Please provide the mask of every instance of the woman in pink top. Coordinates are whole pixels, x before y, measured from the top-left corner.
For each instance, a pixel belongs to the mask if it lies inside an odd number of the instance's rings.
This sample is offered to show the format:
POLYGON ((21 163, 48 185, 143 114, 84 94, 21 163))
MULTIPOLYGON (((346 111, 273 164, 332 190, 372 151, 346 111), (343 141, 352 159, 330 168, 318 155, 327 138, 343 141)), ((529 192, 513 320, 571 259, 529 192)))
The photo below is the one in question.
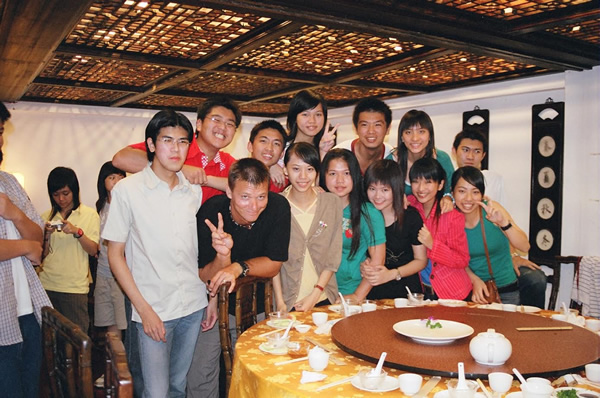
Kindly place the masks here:
POLYGON ((443 197, 444 185, 447 180, 446 173, 438 161, 432 158, 423 158, 416 161, 411 168, 409 174, 413 194, 408 197, 409 203, 417 209, 423 220, 424 224, 418 235, 418 239, 426 248, 431 265, 421 272, 421 277, 426 291, 429 283, 433 289, 433 298, 467 300, 471 297, 472 286, 470 279, 466 272, 469 262, 468 244, 464 228, 465 222, 464 215, 455 209, 442 215, 439 205, 439 200, 443 197))

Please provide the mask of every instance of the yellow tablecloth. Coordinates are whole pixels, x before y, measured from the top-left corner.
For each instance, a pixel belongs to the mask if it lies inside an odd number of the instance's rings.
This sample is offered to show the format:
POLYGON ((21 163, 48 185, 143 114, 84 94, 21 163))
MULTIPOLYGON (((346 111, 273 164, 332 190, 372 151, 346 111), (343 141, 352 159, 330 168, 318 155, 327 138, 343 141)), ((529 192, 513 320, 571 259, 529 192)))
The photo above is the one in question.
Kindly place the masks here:
MULTIPOLYGON (((267 342, 267 337, 260 337, 260 335, 273 330, 265 321, 259 323, 242 334, 239 338, 235 350, 234 363, 229 397, 245 397, 249 398, 264 397, 313 397, 317 394, 321 397, 352 397, 375 396, 400 397, 407 398, 399 389, 384 393, 376 393, 366 392, 353 387, 350 382, 319 392, 314 391, 321 386, 356 375, 363 367, 372 368, 374 364, 355 357, 339 349, 331 340, 330 335, 317 335, 311 317, 311 312, 305 313, 293 313, 298 321, 311 325, 311 330, 303 335, 292 328, 290 341, 303 341, 307 336, 325 345, 334 352, 333 356, 344 361, 346 365, 336 365, 330 361, 327 368, 322 373, 328 376, 324 381, 301 384, 302 371, 314 371, 309 367, 308 360, 275 367, 275 363, 291 359, 290 355, 274 355, 262 352, 258 347, 262 343, 267 342)), ((446 389, 447 378, 442 378, 441 382, 429 393, 427 397, 432 397, 438 392, 446 389)), ((324 307, 313 310, 328 312, 330 320, 342 317, 324 307)), ((396 377, 405 372, 392 368, 385 368, 389 376, 396 377)), ((392 301, 380 301, 378 308, 394 305, 392 301)), ((511 391, 519 391, 519 384, 515 377, 511 391)), ((429 380, 431 376, 424 376, 423 385, 429 380)), ((543 315, 548 315, 552 312, 542 311, 543 315)))

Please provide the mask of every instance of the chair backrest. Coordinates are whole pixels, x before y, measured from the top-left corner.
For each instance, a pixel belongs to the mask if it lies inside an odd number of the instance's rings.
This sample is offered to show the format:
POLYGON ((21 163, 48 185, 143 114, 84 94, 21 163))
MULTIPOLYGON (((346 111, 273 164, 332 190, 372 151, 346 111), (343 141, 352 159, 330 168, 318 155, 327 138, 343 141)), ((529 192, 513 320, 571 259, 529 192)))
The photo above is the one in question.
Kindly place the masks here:
POLYGON ((556 303, 560 286, 561 270, 562 264, 574 264, 575 268, 581 259, 581 256, 555 256, 554 261, 550 265, 553 270, 553 275, 548 277, 547 282, 551 284, 551 292, 548 305, 548 310, 554 310, 556 306, 556 303))
POLYGON ((44 356, 50 387, 50 395, 55 398, 93 398, 92 374, 92 341, 78 326, 54 309, 49 307, 42 307, 42 327, 44 356))
POLYGON ((133 386, 132 377, 129 371, 128 367, 126 354, 124 346, 119 336, 112 332, 106 332, 105 357, 106 368, 104 381, 105 385, 105 398, 131 398, 133 395, 133 386))
MULTIPOLYGON (((236 285, 232 294, 235 295, 235 306, 236 330, 238 336, 257 322, 257 291, 259 285, 264 285, 264 306, 266 315, 272 311, 272 285, 271 278, 267 278, 245 277, 236 281, 236 285)), ((226 377, 226 397, 228 394, 231 379, 233 364, 233 352, 232 341, 229 329, 229 292, 230 284, 228 283, 221 286, 219 290, 218 300, 219 314, 219 329, 222 352, 225 365, 226 377)))

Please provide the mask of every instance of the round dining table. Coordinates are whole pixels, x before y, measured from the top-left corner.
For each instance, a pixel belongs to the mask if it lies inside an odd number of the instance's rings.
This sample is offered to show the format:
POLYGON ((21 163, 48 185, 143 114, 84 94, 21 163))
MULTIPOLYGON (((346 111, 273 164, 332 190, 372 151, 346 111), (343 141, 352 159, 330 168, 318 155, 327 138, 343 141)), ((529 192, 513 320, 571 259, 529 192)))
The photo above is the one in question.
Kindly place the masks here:
MULTIPOLYGON (((312 326, 308 332, 301 333, 292 328, 290 332, 290 341, 302 343, 306 347, 313 347, 316 343, 332 353, 326 370, 316 372, 311 369, 307 360, 281 364, 295 358, 288 355, 273 355, 258 348, 267 341, 267 333, 276 330, 263 321, 245 331, 237 340, 229 397, 336 397, 373 396, 406 397, 398 388, 388 392, 371 392, 360 390, 349 380, 363 368, 373 368, 382 351, 388 352, 384 368, 392 378, 408 372, 423 374, 423 385, 436 375, 442 376, 441 381, 423 397, 431 397, 446 390, 446 381, 456 376, 457 362, 464 362, 468 378, 480 377, 487 386, 487 374, 494 371, 511 371, 508 367, 521 363, 516 359, 522 356, 536 358, 540 368, 524 368, 526 375, 542 374, 555 376, 582 371, 584 363, 573 366, 569 358, 576 353, 585 352, 589 354, 589 362, 597 361, 600 356, 600 336, 576 325, 570 330, 513 332, 514 327, 543 327, 569 324, 549 319, 551 311, 542 311, 536 314, 511 313, 495 310, 476 308, 472 305, 460 308, 443 307, 442 305, 395 309, 392 300, 377 301, 377 311, 353 315, 346 318, 327 307, 316 308, 311 312, 293 312, 296 321, 312 326), (394 331, 392 327, 395 323, 410 319, 423 319, 431 317, 469 324, 475 330, 471 335, 444 345, 431 345, 419 343, 394 331), (513 353, 505 366, 483 366, 476 364, 468 351, 468 343, 478 333, 493 328, 508 337, 513 347, 513 353), (313 311, 328 312, 329 322, 339 320, 331 327, 331 333, 318 334, 311 317, 313 311), (549 369, 546 362, 549 350, 565 359, 566 366, 557 364, 555 369, 549 369), (321 381, 301 383, 307 372, 319 373, 326 377, 321 381), (339 381, 343 383, 321 391, 316 391, 321 387, 339 381), (563 350, 558 343, 567 343, 571 350, 563 350)), ((519 384, 515 377, 511 391, 519 391, 519 384)))

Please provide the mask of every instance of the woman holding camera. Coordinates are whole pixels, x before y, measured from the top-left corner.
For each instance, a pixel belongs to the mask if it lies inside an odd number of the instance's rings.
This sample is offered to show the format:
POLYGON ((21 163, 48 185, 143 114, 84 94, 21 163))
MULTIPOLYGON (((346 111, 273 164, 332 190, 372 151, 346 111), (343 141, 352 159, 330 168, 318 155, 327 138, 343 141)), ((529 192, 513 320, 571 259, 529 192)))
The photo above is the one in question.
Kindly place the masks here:
POLYGON ((87 296, 91 279, 88 256, 96 256, 98 252, 99 229, 100 225, 99 217, 95 210, 80 203, 78 178, 72 169, 63 167, 57 167, 50 172, 47 183, 49 196, 52 208, 41 215, 46 222, 44 238, 44 259, 39 277, 54 307, 62 314, 79 326, 84 333, 88 332, 89 321, 88 304, 87 296))

